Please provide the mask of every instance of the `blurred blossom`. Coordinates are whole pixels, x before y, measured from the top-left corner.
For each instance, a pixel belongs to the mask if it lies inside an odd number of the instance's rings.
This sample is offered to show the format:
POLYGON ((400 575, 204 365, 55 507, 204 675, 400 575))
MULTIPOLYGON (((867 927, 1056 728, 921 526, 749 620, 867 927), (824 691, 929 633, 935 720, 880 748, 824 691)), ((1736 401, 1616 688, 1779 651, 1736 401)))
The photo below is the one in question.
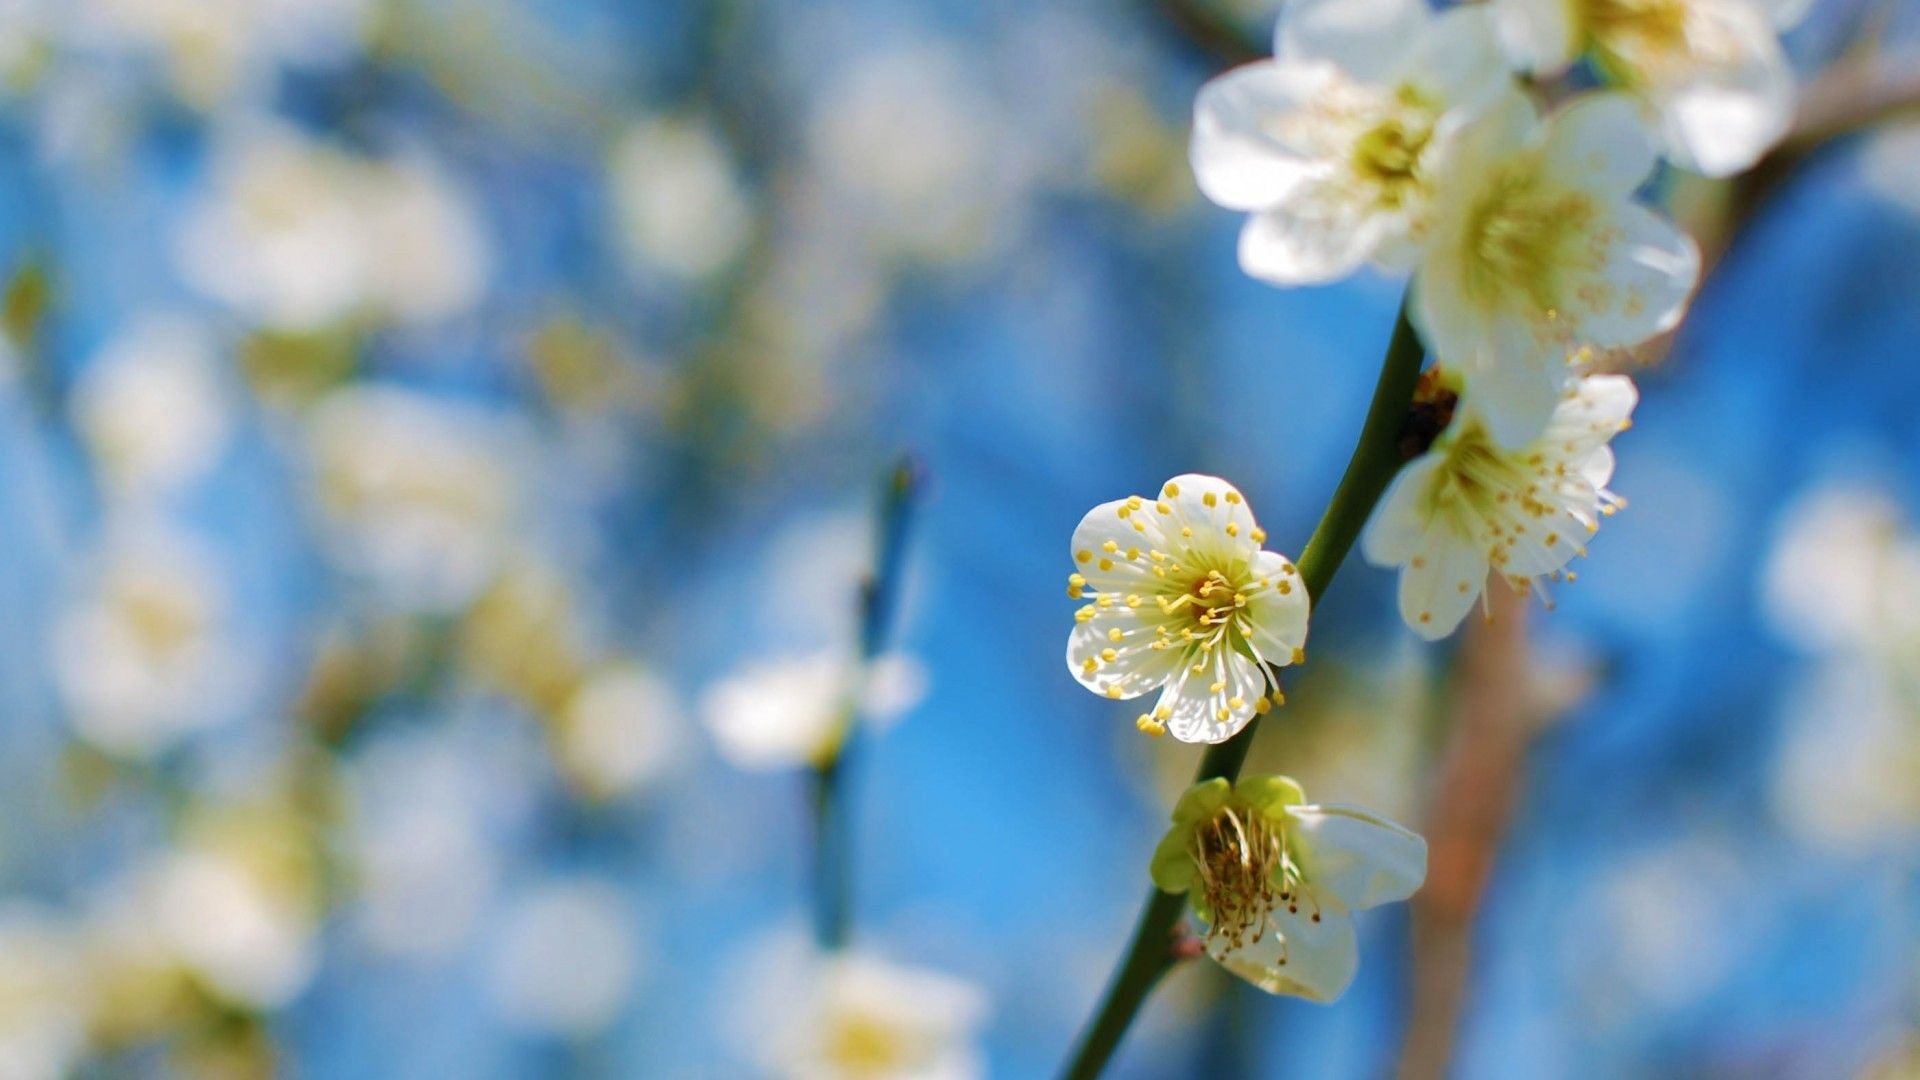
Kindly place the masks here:
POLYGON ((84 1043, 88 1003, 84 969, 75 932, 60 917, 17 900, 0 907, 0 1078, 7 1080, 57 1080, 70 1074, 84 1043))
POLYGON ((1878 196, 1916 215, 1920 215, 1920 185, 1915 178, 1920 175, 1920 125, 1893 125, 1872 137, 1861 157, 1860 166, 1864 184, 1878 196))
POLYGON ((557 763, 570 782, 590 798, 610 801, 642 790, 661 780, 682 759, 684 718, 670 688, 650 671, 631 663, 615 663, 590 673, 572 695, 554 721, 557 763))
POLYGON ((1772 777, 1773 808, 1777 819, 1798 838, 1850 855, 1863 855, 1914 842, 1920 835, 1920 788, 1913 779, 1920 774, 1920 701, 1902 694, 1901 687, 1877 665, 1856 655, 1830 659, 1793 685, 1783 699, 1783 731, 1772 777))
POLYGON ((424 735, 384 741, 372 747, 352 769, 355 825, 349 847, 360 896, 360 928, 374 948, 394 956, 443 957, 468 942, 493 896, 499 861, 482 815, 492 793, 478 764, 443 736, 424 735))
POLYGON ((309 436, 321 504, 328 514, 334 550, 344 565, 372 583, 390 603, 400 607, 444 614, 465 605, 493 577, 503 556, 516 503, 515 465, 525 456, 520 430, 503 415, 394 386, 362 384, 336 390, 315 406, 309 418, 309 436))
POLYGON ((1715 989, 1728 974, 1738 946, 1737 927, 1723 912, 1726 897, 1743 895, 1754 887, 1719 841, 1685 838, 1650 850, 1628 854, 1608 869, 1597 896, 1599 929, 1588 938, 1569 944, 1579 954, 1574 963, 1587 968, 1601 983, 1625 988, 1649 1007, 1666 1010, 1693 1004, 1715 989))
POLYGON ((706 691, 701 704, 702 716, 723 757, 736 767, 751 770, 782 769, 818 762, 830 756, 843 737, 846 709, 857 704, 863 717, 877 730, 891 725, 923 698, 928 684, 924 668, 916 658, 896 652, 881 656, 870 666, 856 698, 847 686, 854 667, 837 649, 806 656, 752 661, 706 691))
POLYGON ((862 54, 838 72, 819 97, 807 131, 808 148, 826 188, 825 204, 875 252, 941 260, 978 255, 1017 233, 1018 192, 1026 169, 1023 148, 1008 138, 1015 130, 979 90, 990 81, 957 52, 940 45, 916 45, 862 54))
POLYGON ((1889 620, 1906 617, 1920 597, 1920 543, 1903 534, 1901 507, 1881 491, 1857 486, 1828 486, 1804 494, 1784 510, 1763 576, 1763 607, 1777 633, 1802 648, 1814 651, 1869 644, 1887 628, 1889 620))
POLYGON ((376 161, 360 158, 283 126, 236 123, 216 147, 208 193, 188 212, 177 249, 183 272, 194 285, 262 325, 288 331, 313 331, 356 316, 424 325, 461 314, 477 302, 489 275, 491 252, 472 208, 442 171, 418 159, 376 161))
POLYGON ((490 996, 501 1018, 511 1026, 532 1033, 584 1037, 604 1030, 619 1017, 640 969, 640 944, 626 898, 611 884, 582 880, 545 884, 517 901, 506 915, 486 981, 490 996))
POLYGON ((552 713, 564 708, 578 687, 591 650, 578 623, 573 589, 556 568, 537 557, 522 555, 509 560, 499 575, 469 609, 463 624, 462 646, 468 666, 478 679, 541 713, 552 713))
POLYGON ((186 539, 149 524, 122 523, 105 544, 90 591, 59 618, 52 640, 54 675, 78 734, 106 751, 138 756, 154 754, 188 732, 229 717, 246 682, 241 656, 226 624, 226 598, 212 563, 186 539))
POLYGON ((373 9, 373 0, 78 0, 61 12, 63 30, 74 45, 84 50, 152 55, 162 62, 178 93, 190 104, 207 109, 245 92, 260 93, 277 64, 315 64, 338 60, 357 48, 362 25, 373 9))
POLYGON ((657 269, 679 279, 698 280, 723 270, 740 256, 751 234, 753 210, 727 149, 711 126, 694 118, 662 118, 640 122, 621 136, 610 154, 609 175, 624 251, 639 269, 657 269))
POLYGON ((207 328, 181 316, 149 314, 135 319, 100 351, 82 373, 72 398, 77 421, 110 491, 127 495, 161 493, 184 486, 204 474, 224 451, 231 427, 230 409, 222 377, 221 354, 207 328))
POLYGON ((755 947, 751 984, 728 996, 727 1020, 764 1075, 799 1080, 963 1080, 986 1075, 976 1041, 990 1009, 985 993, 971 984, 939 972, 896 964, 874 953, 859 951, 830 955, 817 954, 799 940, 782 937, 755 947))

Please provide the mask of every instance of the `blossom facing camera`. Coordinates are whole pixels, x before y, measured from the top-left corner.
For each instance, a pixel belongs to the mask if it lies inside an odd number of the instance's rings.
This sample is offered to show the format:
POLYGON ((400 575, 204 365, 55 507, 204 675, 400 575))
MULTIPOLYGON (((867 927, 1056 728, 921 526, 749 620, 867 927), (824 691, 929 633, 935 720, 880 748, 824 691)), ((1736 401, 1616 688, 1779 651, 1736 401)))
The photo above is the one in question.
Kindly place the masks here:
POLYGON ((1277 687, 1270 688, 1267 668, 1304 660, 1310 601, 1296 567, 1284 556, 1261 549, 1266 536, 1240 492, 1220 478, 1190 474, 1166 482, 1157 500, 1135 495, 1097 506, 1084 517, 1073 535, 1072 552, 1078 569, 1068 578, 1068 596, 1088 602, 1078 611, 1067 649, 1068 667, 1085 687, 1114 699, 1133 699, 1160 690, 1155 708, 1139 716, 1136 726, 1153 735, 1169 732, 1184 742, 1215 743, 1227 740, 1279 700, 1277 687))
POLYGON ((1728 176, 1750 167, 1783 136, 1791 122, 1795 100, 1794 75, 1776 34, 1803 18, 1808 0, 1493 0, 1491 7, 1503 47, 1518 66, 1543 75, 1556 75, 1588 51, 1611 83, 1635 97, 1668 158, 1681 167, 1709 176, 1728 176))
POLYGON ((1284 776, 1243 777, 1236 784, 1219 777, 1190 786, 1173 809, 1173 825, 1157 847, 1150 867, 1154 884, 1167 893, 1187 893, 1196 912, 1209 925, 1204 939, 1208 955, 1235 974, 1266 991, 1329 1003, 1341 996, 1353 980, 1359 960, 1352 912, 1410 897, 1425 880, 1427 843, 1412 831, 1355 807, 1307 804, 1298 783, 1284 776))
POLYGON ((1434 234, 1413 282, 1411 314, 1434 355, 1460 370, 1495 442, 1510 448, 1537 439, 1558 404, 1570 358, 1585 349, 1633 348, 1679 323, 1700 272, 1700 254, 1694 242, 1672 223, 1631 200, 1654 167, 1655 155, 1632 101, 1619 93, 1587 94, 1540 123, 1530 103, 1513 98, 1461 133, 1438 194, 1434 234))
POLYGON ((1423 0, 1297 0, 1287 6, 1278 25, 1274 59, 1242 66, 1209 82, 1197 97, 1191 158, 1199 186, 1216 204, 1251 214, 1240 237, 1240 261, 1247 274, 1280 285, 1321 283, 1344 277, 1371 260, 1392 268, 1409 268, 1425 235, 1439 164, 1456 131, 1501 96, 1518 94, 1502 62, 1490 15, 1482 8, 1464 8, 1434 15, 1423 0))
MULTIPOLYGON (((1628 426, 1638 393, 1629 377, 1596 375, 1569 380, 1543 434, 1517 449, 1502 449, 1471 409, 1464 409, 1427 452, 1407 466, 1394 480, 1362 536, 1363 555, 1375 565, 1400 567, 1399 601, 1403 619, 1420 637, 1435 641, 1451 633, 1482 594, 1489 571, 1501 574, 1518 592, 1536 588, 1541 578, 1572 578, 1564 568, 1574 557, 1585 555, 1585 540, 1622 501, 1607 488, 1615 463, 1609 440, 1628 426)), ((1422 396, 1451 400, 1452 392, 1431 372, 1422 383, 1422 396)))

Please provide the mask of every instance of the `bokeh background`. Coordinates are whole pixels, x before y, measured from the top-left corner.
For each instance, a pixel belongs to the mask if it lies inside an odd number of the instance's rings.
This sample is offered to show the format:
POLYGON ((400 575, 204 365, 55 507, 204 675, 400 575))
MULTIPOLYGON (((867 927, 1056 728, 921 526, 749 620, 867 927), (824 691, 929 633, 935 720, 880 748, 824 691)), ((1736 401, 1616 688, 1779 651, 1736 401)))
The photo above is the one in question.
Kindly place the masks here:
MULTIPOLYGON (((975 985, 989 1004, 976 1044, 994 1075, 1042 1076, 1059 1062, 1127 934, 1164 813, 1196 754, 1135 733, 1130 711, 1083 692, 1065 672, 1067 538, 1084 509, 1190 470, 1221 473, 1244 489, 1280 549, 1297 553, 1349 453, 1401 286, 1379 277, 1289 293, 1253 283, 1234 264, 1235 219, 1197 197, 1183 155, 1197 85, 1259 45, 1274 7, 1226 0, 4 0, 0 36, 0 1076, 749 1076, 796 997, 761 1000, 807 937, 808 779, 715 737, 744 712, 772 729, 828 707, 851 659, 880 477, 902 451, 924 470, 887 693, 851 774, 857 944, 975 985)), ((1396 622, 1390 574, 1351 562, 1316 618, 1313 661, 1263 730, 1254 763, 1298 775, 1317 799, 1366 803, 1430 833, 1436 867, 1421 901, 1364 916, 1361 978, 1335 1007, 1264 998, 1201 963, 1170 978, 1116 1063, 1121 1076, 1619 1076, 1920 1076, 1920 131, 1897 109, 1852 116, 1731 186, 1662 177, 1655 192, 1722 257, 1677 340, 1637 358, 1644 396, 1614 484, 1627 499, 1551 612, 1503 603, 1495 626, 1425 649, 1396 622)), ((1911 81, 1920 69, 1920 3, 1824 0, 1787 44, 1810 86, 1838 70, 1911 81)))

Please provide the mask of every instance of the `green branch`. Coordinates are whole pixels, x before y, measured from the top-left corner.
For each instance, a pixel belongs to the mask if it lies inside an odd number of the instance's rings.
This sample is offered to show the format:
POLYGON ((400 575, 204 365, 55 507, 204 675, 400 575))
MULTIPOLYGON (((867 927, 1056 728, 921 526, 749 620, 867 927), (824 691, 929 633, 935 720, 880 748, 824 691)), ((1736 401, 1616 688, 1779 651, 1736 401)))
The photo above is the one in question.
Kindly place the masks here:
MULTIPOLYGON (((1399 440, 1425 353, 1402 304, 1356 448, 1335 492, 1297 563, 1310 600, 1317 606, 1385 490, 1402 464, 1399 440)), ((1068 1080, 1091 1080, 1101 1073, 1144 1001, 1175 960, 1175 931, 1187 898, 1150 890, 1131 940, 1100 1005, 1084 1032, 1064 1075, 1068 1080)), ((1194 781, 1238 777, 1252 743, 1259 718, 1235 736, 1206 750, 1194 781)))

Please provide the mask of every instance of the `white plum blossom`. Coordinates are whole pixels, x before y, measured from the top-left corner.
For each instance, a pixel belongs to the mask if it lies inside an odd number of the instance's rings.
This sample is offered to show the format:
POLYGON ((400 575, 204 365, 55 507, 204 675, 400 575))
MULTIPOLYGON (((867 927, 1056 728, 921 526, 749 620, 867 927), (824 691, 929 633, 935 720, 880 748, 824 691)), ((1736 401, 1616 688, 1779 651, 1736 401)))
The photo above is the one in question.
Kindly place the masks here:
POLYGON ((836 649, 813 654, 756 661, 708 688, 701 701, 702 718, 724 758, 739 769, 770 770, 822 763, 832 758, 847 733, 849 709, 856 709, 869 728, 879 730, 889 726, 923 699, 929 680, 918 658, 898 652, 883 655, 870 664, 856 687, 856 665, 836 649))
POLYGON ((1437 179, 1445 171, 1448 146, 1462 126, 1500 97, 1519 93, 1501 60, 1489 14, 1476 6, 1433 15, 1423 0, 1300 0, 1285 7, 1276 32, 1275 58, 1243 66, 1209 81, 1197 97, 1191 157, 1199 187, 1217 204, 1251 214, 1240 236, 1240 265, 1252 276, 1281 285, 1327 282, 1346 276, 1371 259, 1390 268, 1409 268, 1425 236, 1437 179))
POLYGON ((609 800, 635 794, 663 780, 682 756, 684 717, 672 689, 656 674, 630 661, 603 665, 587 675, 569 696, 553 720, 555 762, 575 788, 591 798, 609 800))
POLYGON ((699 281, 721 271, 739 257, 751 236, 754 212, 728 148, 711 126, 697 119, 660 117, 638 124, 621 136, 610 153, 608 176, 624 249, 638 270, 660 270, 680 280, 699 281))
POLYGON ((987 1075, 976 1041, 988 1012, 988 998, 976 986, 938 971, 900 965, 865 949, 826 955, 778 940, 757 966, 735 1020, 749 1039, 753 1058, 761 1074, 793 1080, 969 1080, 987 1075))
POLYGON ((1397 475, 1362 536, 1363 553, 1375 565, 1400 567, 1399 604, 1405 623, 1424 639, 1437 640, 1451 633, 1482 593, 1490 569, 1524 592, 1539 578, 1560 575, 1572 559, 1585 553, 1584 542, 1621 500, 1607 488, 1615 463, 1609 440, 1627 426, 1638 396, 1632 381, 1623 375, 1596 375, 1570 380, 1543 434, 1517 449, 1502 449, 1470 413, 1459 414, 1428 451, 1397 475))
POLYGON ((1789 128, 1795 103, 1794 73, 1776 35, 1804 17, 1809 0, 1493 0, 1492 6, 1503 44, 1516 65, 1541 75, 1556 75, 1588 51, 1610 83, 1635 96, 1644 120, 1657 136, 1667 157, 1680 166, 1710 176, 1727 176, 1752 166, 1789 128))
POLYGON ((1189 894, 1196 912, 1209 924, 1204 940, 1209 955, 1230 971, 1269 993, 1294 995, 1325 1004, 1339 998, 1350 985, 1358 968, 1358 946, 1352 912, 1408 898, 1425 882, 1428 849, 1423 837, 1358 807, 1307 804, 1298 784, 1284 776, 1253 776, 1231 784, 1222 777, 1195 784, 1185 792, 1172 812, 1173 824, 1153 855, 1152 878, 1164 892, 1189 894))
POLYGON ((104 484, 116 495, 141 496, 176 491, 203 476, 224 453, 233 425, 220 352, 210 332, 194 319, 174 314, 147 313, 137 317, 105 345, 82 372, 71 400, 76 422, 98 464, 104 484))
POLYGON ((544 883, 516 901, 508 911, 489 970, 487 986, 493 1007, 513 1028, 536 1033, 583 1036, 603 1031, 618 1019, 642 970, 642 946, 627 897, 612 883, 588 879, 544 883))
POLYGON ((1432 235, 1411 287, 1411 315, 1431 353, 1466 376, 1470 401, 1499 445, 1514 447, 1537 438, 1558 403, 1570 360, 1582 358, 1586 349, 1630 348, 1678 325, 1700 272, 1699 248, 1679 228, 1631 199, 1656 162, 1632 101, 1616 93, 1584 95, 1540 123, 1529 101, 1509 97, 1460 135, 1439 186, 1432 235))
POLYGON ((1228 739, 1275 702, 1279 688, 1269 686, 1268 670, 1303 660, 1310 601, 1295 565, 1283 555, 1261 549, 1266 537, 1239 491, 1218 477, 1190 474, 1166 482, 1157 499, 1134 496, 1099 505, 1085 516, 1073 534, 1071 551, 1078 568, 1069 578, 1069 596, 1088 601, 1078 612, 1067 650, 1067 665, 1082 685, 1113 699, 1131 699, 1159 690, 1156 707, 1138 717, 1137 726, 1153 735, 1170 731, 1183 742, 1217 743, 1228 739))

